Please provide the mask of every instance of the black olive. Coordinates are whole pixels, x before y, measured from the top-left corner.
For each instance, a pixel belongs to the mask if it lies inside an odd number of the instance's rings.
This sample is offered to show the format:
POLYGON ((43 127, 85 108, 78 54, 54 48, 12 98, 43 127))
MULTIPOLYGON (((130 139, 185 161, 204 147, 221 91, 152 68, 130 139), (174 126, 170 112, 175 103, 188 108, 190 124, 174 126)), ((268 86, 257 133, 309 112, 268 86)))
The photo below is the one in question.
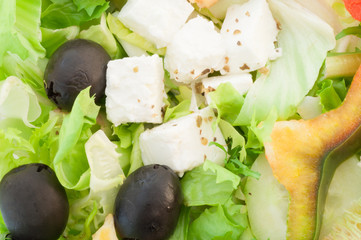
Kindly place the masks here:
POLYGON ((69 214, 69 205, 65 190, 58 180, 54 172, 51 168, 43 164, 35 163, 20 166, 9 171, 3 178, 0 183, 0 209, 5 223, 11 235, 12 239, 21 240, 55 240, 60 237, 66 226, 69 214))
POLYGON ((106 82, 106 72, 107 64, 111 58, 102 46, 92 41, 81 39, 77 39, 68 41, 58 48, 50 58, 45 71, 44 78, 47 95, 59 108, 70 111, 74 102, 80 91, 91 85, 90 94, 95 96, 96 103, 104 96, 106 82))
POLYGON ((179 178, 169 167, 162 165, 148 165, 138 169, 128 176, 121 187, 117 195, 115 202, 115 208, 114 219, 117 232, 122 238, 128 238, 146 240, 158 239, 156 240, 166 239, 171 235, 175 228, 177 223, 183 199, 179 178))

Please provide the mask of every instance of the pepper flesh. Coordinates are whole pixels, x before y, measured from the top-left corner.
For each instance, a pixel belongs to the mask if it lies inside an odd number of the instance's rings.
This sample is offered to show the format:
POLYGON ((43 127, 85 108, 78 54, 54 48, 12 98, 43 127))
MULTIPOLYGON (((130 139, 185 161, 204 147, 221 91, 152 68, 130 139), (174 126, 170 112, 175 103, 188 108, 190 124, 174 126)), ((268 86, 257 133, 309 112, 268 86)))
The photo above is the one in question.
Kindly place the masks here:
POLYGON ((326 197, 329 184, 333 175, 334 171, 341 162, 354 153, 361 147, 361 68, 360 66, 353 80, 343 104, 338 108, 323 114, 311 120, 298 120, 282 121, 276 122, 271 133, 271 141, 265 143, 265 149, 266 155, 275 176, 281 184, 285 186, 290 195, 290 200, 287 227, 287 239, 296 240, 300 240, 317 239, 321 225, 323 207, 326 197))

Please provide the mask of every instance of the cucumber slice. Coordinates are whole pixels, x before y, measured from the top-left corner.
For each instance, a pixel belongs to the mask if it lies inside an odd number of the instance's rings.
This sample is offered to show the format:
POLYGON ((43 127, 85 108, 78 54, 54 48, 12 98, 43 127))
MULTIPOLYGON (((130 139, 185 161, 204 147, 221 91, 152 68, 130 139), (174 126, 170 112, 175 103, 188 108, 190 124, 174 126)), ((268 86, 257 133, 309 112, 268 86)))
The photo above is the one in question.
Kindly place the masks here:
POLYGON ((272 170, 263 153, 256 160, 251 169, 258 172, 262 175, 259 180, 252 178, 248 178, 245 188, 246 201, 251 229, 257 240, 281 240, 286 239, 287 223, 287 213, 289 202, 289 195, 287 191, 275 178, 272 173, 272 170))
POLYGON ((320 235, 320 239, 327 235, 331 232, 333 226, 339 222, 344 214, 346 210, 349 210, 355 202, 361 198, 361 167, 358 166, 359 160, 356 156, 354 156, 342 163, 337 169, 331 182, 328 193, 327 197, 324 211, 321 231, 320 235))
MULTIPOLYGON (((259 180, 252 178, 248 178, 245 188, 246 201, 251 229, 257 240, 281 240, 286 239, 287 225, 287 215, 289 200, 289 195, 285 188, 276 180, 268 163, 263 153, 257 159, 251 169, 258 172, 262 175, 259 180)), ((337 169, 331 182, 326 200, 321 231, 319 239, 322 239, 331 232, 333 226, 339 222, 347 209, 348 209, 357 201, 361 198, 361 167, 358 166, 359 160, 355 155, 341 164, 337 169)))

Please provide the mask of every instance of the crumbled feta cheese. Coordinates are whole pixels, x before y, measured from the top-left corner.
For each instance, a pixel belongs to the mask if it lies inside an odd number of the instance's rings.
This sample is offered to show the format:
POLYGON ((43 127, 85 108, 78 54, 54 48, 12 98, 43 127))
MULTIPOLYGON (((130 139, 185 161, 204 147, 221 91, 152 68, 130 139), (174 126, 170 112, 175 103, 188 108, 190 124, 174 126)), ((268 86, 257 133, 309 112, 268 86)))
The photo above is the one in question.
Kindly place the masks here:
POLYGON ((168 45, 165 60, 165 67, 169 72, 171 77, 177 81, 187 83, 202 77, 206 77, 211 72, 215 70, 219 70, 224 66, 225 56, 225 48, 220 33, 217 32, 213 23, 199 16, 188 21, 175 36, 172 42, 168 45))
POLYGON ((216 90, 218 86, 222 83, 226 83, 228 82, 242 95, 247 92, 252 85, 253 84, 252 75, 247 73, 243 73, 239 74, 233 74, 222 76, 218 76, 202 79, 200 90, 198 87, 197 91, 205 96, 208 104, 210 104, 211 100, 209 95, 208 93, 216 90))
POLYGON ((93 240, 118 240, 118 239, 114 225, 114 219, 112 214, 109 214, 105 219, 105 221, 102 227, 99 228, 96 233, 93 234, 92 239, 93 240))
POLYGON ((198 112, 168 122, 149 130, 147 130, 141 134, 139 139, 142 158, 145 165, 154 164, 154 163, 167 165, 182 177, 184 172, 192 169, 202 164, 206 159, 221 165, 224 163, 225 153, 215 145, 209 146, 209 142, 216 142, 224 146, 227 145, 218 126, 214 132, 212 127, 216 120, 212 108, 206 108, 198 112))
POLYGON ((161 109, 163 105, 164 87, 163 79, 164 75, 162 60, 158 55, 147 56, 131 57, 110 61, 108 64, 106 77, 107 83, 105 91, 106 97, 106 106, 107 118, 116 126, 129 122, 139 122, 162 123, 162 117, 161 109))
POLYGON ((127 2, 120 12, 118 18, 128 27, 133 31, 148 39, 156 44, 158 48, 167 46, 175 34, 184 24, 194 9, 189 2, 182 0, 133 0, 127 2))
POLYGON ((221 30, 221 33, 224 38, 227 51, 227 62, 225 68, 223 68, 221 72, 222 74, 231 73, 248 72, 253 71, 265 66, 268 60, 276 58, 279 50, 275 48, 274 44, 278 33, 277 25, 273 17, 266 0, 251 0, 241 5, 235 4, 229 7, 221 30))

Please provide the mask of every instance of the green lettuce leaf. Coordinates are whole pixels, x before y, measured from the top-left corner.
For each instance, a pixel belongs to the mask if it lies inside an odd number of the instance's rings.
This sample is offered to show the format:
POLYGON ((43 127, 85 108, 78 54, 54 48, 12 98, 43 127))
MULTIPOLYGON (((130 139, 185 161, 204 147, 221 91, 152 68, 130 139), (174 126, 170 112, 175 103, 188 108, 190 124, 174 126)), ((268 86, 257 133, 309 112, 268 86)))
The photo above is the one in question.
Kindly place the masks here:
POLYGON ((187 240, 189 226, 190 218, 190 214, 191 208, 183 206, 182 206, 179 218, 178 219, 177 226, 169 240, 187 240))
POLYGON ((59 29, 54 29, 56 30, 45 28, 41 28, 42 36, 42 40, 41 44, 43 45, 46 50, 46 57, 48 58, 52 56, 52 55, 55 51, 57 49, 63 44, 69 40, 71 40, 75 38, 79 33, 79 27, 77 26, 70 26, 70 27, 59 29))
POLYGON ((116 17, 111 14, 107 14, 107 23, 110 30, 115 36, 119 42, 124 41, 125 41, 148 52, 162 56, 166 55, 165 54, 166 49, 165 48, 157 49, 155 45, 147 40, 145 39, 141 36, 133 32, 129 29, 116 17))
POLYGON ((21 165, 29 163, 32 161, 28 157, 29 152, 34 152, 34 150, 30 143, 27 140, 20 136, 20 131, 16 129, 12 128, 5 129, 0 129, 0 160, 1 158, 0 165, 0 181, 4 175, 12 169, 21 165))
POLYGON ((40 43, 41 37, 40 26, 41 0, 26 0, 22 1, 10 0, 8 1, 0 1, 0 20, 1 24, 0 33, 0 67, 4 67, 6 70, 6 65, 3 60, 4 55, 9 52, 16 54, 23 60, 29 57, 36 62, 37 60, 45 55, 45 51, 40 43))
POLYGON ((274 17, 279 21, 281 29, 278 35, 278 44, 282 49, 283 55, 269 64, 270 71, 268 75, 263 75, 257 79, 247 94, 243 107, 234 124, 239 125, 249 125, 253 119, 258 123, 266 118, 274 107, 279 119, 286 119, 295 114, 297 106, 314 85, 321 67, 328 51, 335 46, 335 40, 333 30, 329 25, 300 5, 293 1, 281 0, 270 0, 269 4, 274 17))
POLYGON ((55 29, 64 28, 75 25, 78 26, 82 24, 91 20, 100 18, 103 12, 108 9, 109 3, 103 0, 104 5, 98 5, 99 1, 85 1, 87 2, 81 0, 77 1, 67 0, 52 0, 52 4, 51 4, 42 12, 41 17, 41 26, 45 28, 55 29), (79 3, 77 6, 75 2, 79 3))
POLYGON ((143 165, 139 143, 139 138, 140 134, 144 131, 144 125, 142 124, 132 123, 134 124, 123 124, 114 128, 114 133, 120 140, 116 142, 118 146, 118 152, 121 153, 120 164, 127 177, 132 171, 134 171, 143 165))
POLYGON ((229 199, 233 192, 238 186, 240 182, 240 177, 234 174, 221 166, 207 160, 206 160, 204 164, 186 173, 182 179, 181 182, 182 191, 184 195, 184 204, 187 206, 191 206, 212 205, 223 204, 229 199))
POLYGON ((163 122, 164 121, 165 122, 169 121, 173 119, 179 118, 183 116, 189 115, 191 112, 190 110, 191 100, 188 99, 181 102, 177 105, 173 107, 168 107, 165 113, 163 122))
POLYGON ((97 7, 101 7, 108 4, 107 3, 105 0, 91 0, 93 1, 85 0, 73 0, 75 5, 77 6, 79 12, 80 11, 84 9, 90 17, 93 14, 97 7))
MULTIPOLYGON (((119 163, 119 153, 116 152, 116 145, 110 141, 102 130, 99 130, 91 136, 85 145, 86 152, 90 169, 90 188, 87 196, 74 200, 71 206, 71 223, 78 224, 80 222, 84 222, 83 228, 78 236, 88 236, 102 225, 107 215, 113 212, 114 202, 120 186, 123 183, 124 175, 119 163), (91 219, 87 217, 93 215, 91 219), (95 206, 94 203, 98 203, 95 206)), ((69 228, 77 228, 71 225, 70 223, 69 228)))
MULTIPOLYGON (((225 210, 220 204, 205 210, 200 216, 191 223, 189 230, 188 239, 202 239, 206 240, 215 239, 239 239, 246 227, 243 223, 235 223, 234 220, 236 218, 240 218, 233 215, 231 219, 227 217, 225 210)), ((242 215, 240 212, 235 215, 242 215)))
POLYGON ((79 38, 86 39, 94 41, 103 46, 103 47, 108 53, 110 55, 112 59, 117 59, 125 56, 126 55, 121 56, 120 48, 118 48, 117 42, 112 34, 109 30, 107 26, 105 15, 106 14, 103 14, 99 25, 94 25, 89 28, 89 29, 81 31, 79 35, 79 38))
POLYGON ((83 190, 89 188, 90 175, 90 171, 85 152, 84 145, 91 135, 90 127, 92 127, 96 122, 96 118, 98 114, 100 107, 94 103, 94 96, 90 97, 89 91, 90 87, 81 91, 75 101, 71 113, 65 116, 59 134, 59 147, 53 162, 55 171, 62 185, 68 189, 83 190))
POLYGON ((240 112, 244 102, 244 97, 233 87, 231 83, 222 83, 224 84, 220 84, 214 92, 210 92, 209 95, 211 98, 211 106, 217 109, 218 113, 219 116, 229 122, 232 123, 236 120, 239 113, 240 112))
POLYGON ((9 77, 4 81, 0 82, 0 116, 7 118, 13 118, 22 120, 26 126, 31 127, 35 127, 30 123, 37 119, 41 114, 41 108, 38 101, 37 97, 33 90, 16 77, 9 77))

